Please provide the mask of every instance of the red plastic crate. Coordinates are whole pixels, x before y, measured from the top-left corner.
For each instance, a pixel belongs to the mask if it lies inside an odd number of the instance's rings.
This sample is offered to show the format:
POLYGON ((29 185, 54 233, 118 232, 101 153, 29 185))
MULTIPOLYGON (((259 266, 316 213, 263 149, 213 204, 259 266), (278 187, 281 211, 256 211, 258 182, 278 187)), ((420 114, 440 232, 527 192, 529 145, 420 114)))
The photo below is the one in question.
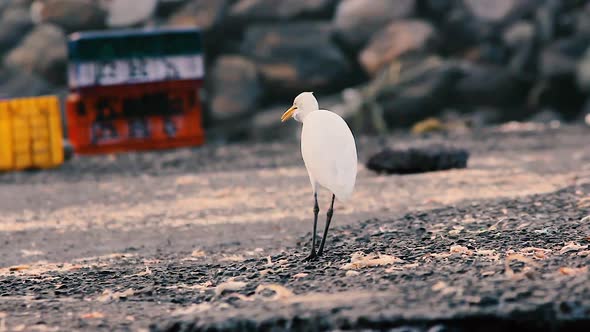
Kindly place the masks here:
POLYGON ((204 143, 205 137, 202 125, 202 110, 198 92, 202 84, 202 80, 190 80, 188 81, 173 81, 153 83, 90 87, 73 91, 68 97, 66 104, 69 137, 76 153, 83 154, 111 153, 138 150, 148 150, 200 145, 204 143))

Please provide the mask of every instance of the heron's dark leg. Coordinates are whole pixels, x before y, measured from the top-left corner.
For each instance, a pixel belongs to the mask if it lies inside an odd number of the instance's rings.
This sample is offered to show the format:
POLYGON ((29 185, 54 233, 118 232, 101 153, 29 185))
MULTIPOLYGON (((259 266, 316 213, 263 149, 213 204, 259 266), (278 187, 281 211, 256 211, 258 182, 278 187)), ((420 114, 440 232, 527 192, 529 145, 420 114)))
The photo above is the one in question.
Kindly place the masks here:
POLYGON ((316 244, 317 222, 319 211, 319 207, 317 197, 317 193, 314 193, 314 210, 313 208, 314 216, 313 233, 312 238, 312 242, 311 251, 310 255, 305 258, 304 260, 312 260, 316 258, 317 258, 316 249, 315 251, 316 244))
POLYGON ((333 214, 333 209, 335 197, 334 193, 332 196, 331 204, 329 209, 327 212, 327 217, 324 232, 317 255, 320 256, 322 255, 324 246, 326 239, 328 231, 333 214))

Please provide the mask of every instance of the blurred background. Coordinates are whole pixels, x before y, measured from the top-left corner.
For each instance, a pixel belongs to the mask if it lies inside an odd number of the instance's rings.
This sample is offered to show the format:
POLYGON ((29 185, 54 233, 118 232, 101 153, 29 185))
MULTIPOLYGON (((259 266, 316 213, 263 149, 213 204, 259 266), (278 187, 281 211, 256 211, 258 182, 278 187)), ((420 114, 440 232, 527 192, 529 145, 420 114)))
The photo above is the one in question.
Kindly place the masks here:
POLYGON ((314 91, 322 106, 344 115, 357 133, 385 133, 392 130, 465 130, 513 120, 550 123, 590 121, 590 1, 574 0, 206 0, 0 0, 0 99, 48 94, 67 95, 67 35, 76 31, 147 27, 200 27, 204 32, 206 74, 203 101, 205 109, 205 130, 210 140, 268 140, 293 135, 296 126, 282 126, 278 118, 300 91, 314 91))

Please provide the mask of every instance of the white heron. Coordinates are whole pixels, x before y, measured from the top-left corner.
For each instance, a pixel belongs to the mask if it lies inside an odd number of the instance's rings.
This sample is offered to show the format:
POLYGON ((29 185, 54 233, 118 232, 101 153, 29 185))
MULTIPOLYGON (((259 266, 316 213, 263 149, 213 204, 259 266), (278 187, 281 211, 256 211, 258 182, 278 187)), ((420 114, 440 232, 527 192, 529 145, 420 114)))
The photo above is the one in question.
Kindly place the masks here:
POLYGON ((314 199, 314 219, 311 252, 305 260, 310 260, 322 255, 328 231, 333 214, 334 198, 341 202, 345 202, 351 197, 355 185, 357 170, 357 152, 354 137, 347 123, 338 115, 327 110, 320 110, 317 101, 312 92, 303 92, 295 98, 293 104, 281 117, 282 123, 292 117, 297 121, 302 123, 301 142, 301 152, 311 183, 314 199), (317 254, 315 249, 316 245, 316 233, 319 208, 317 196, 320 185, 332 193, 331 203, 327 215, 323 236, 317 254))

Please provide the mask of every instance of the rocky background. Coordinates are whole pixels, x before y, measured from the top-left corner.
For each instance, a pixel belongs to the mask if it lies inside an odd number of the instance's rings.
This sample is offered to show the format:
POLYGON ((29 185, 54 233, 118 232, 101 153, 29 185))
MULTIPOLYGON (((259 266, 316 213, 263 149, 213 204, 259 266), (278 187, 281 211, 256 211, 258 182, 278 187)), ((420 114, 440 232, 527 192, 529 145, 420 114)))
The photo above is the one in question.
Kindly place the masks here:
POLYGON ((36 95, 50 93, 66 94, 66 37, 73 31, 151 26, 200 26, 205 32, 207 74, 204 100, 206 107, 206 126, 213 137, 229 139, 268 139, 292 133, 279 123, 280 114, 300 91, 314 91, 322 107, 332 109, 344 115, 357 130, 384 132, 415 125, 414 130, 447 129, 458 123, 465 128, 512 120, 529 120, 545 122, 566 121, 589 121, 590 95, 590 1, 575 0, 204 0, 0 0, 0 98, 36 95))

